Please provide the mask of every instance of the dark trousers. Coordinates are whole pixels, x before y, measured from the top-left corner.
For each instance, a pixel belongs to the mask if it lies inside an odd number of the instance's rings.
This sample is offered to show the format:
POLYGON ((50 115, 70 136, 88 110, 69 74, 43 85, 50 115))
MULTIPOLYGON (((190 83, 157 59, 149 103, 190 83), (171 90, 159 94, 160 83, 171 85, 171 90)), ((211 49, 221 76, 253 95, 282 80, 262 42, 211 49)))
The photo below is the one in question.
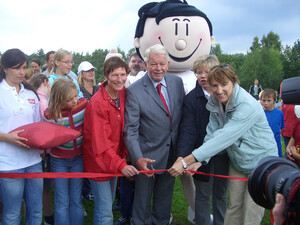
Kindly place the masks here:
POLYGON ((142 225, 140 224, 149 225, 168 225, 169 223, 171 211, 171 206, 175 179, 169 173, 165 172, 161 174, 155 174, 155 177, 148 178, 142 174, 136 176, 135 184, 134 199, 132 217, 132 224, 135 225, 142 225), (151 199, 153 201, 153 205, 151 209, 151 199))
POLYGON ((120 177, 120 187, 119 192, 120 196, 121 208, 121 213, 124 218, 132 217, 132 209, 134 193, 134 181, 130 181, 128 180, 124 177, 120 177))

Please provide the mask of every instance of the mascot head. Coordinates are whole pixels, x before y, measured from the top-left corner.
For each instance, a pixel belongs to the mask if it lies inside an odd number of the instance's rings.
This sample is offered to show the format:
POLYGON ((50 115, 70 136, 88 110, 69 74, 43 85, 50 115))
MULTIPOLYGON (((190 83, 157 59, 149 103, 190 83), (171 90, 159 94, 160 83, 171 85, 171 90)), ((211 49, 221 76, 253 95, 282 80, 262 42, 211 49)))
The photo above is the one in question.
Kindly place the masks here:
POLYGON ((215 40, 212 34, 212 25, 206 14, 194 7, 195 6, 188 5, 186 1, 174 0, 168 0, 161 2, 153 2, 146 4, 140 8, 138 13, 139 19, 136 29, 134 45, 138 54, 143 58, 145 50, 149 47, 155 44, 161 44, 167 48, 170 58, 169 72, 180 73, 189 70, 193 67, 193 64, 199 56, 209 54, 212 45, 214 44, 215 40))

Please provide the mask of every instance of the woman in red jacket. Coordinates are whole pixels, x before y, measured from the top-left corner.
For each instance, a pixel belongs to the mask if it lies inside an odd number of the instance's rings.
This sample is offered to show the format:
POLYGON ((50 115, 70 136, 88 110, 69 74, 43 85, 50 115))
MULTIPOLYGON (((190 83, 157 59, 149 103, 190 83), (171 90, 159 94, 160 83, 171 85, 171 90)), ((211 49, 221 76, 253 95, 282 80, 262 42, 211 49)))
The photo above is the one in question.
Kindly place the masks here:
MULTIPOLYGON (((83 150, 84 156, 84 167, 86 172, 91 172, 115 174, 121 173, 127 177, 131 177, 138 174, 138 170, 134 167, 126 164, 127 151, 123 141, 124 117, 125 90, 124 85, 126 81, 128 72, 128 66, 120 57, 112 57, 105 61, 103 69, 105 80, 101 85, 99 90, 91 99, 86 109, 84 121, 85 125, 83 134, 84 134, 83 150)), ((112 205, 114 198, 114 193, 117 181, 117 177, 109 177, 92 179, 91 184, 95 198, 94 217, 94 224, 100 224, 113 225, 113 220, 112 205)))

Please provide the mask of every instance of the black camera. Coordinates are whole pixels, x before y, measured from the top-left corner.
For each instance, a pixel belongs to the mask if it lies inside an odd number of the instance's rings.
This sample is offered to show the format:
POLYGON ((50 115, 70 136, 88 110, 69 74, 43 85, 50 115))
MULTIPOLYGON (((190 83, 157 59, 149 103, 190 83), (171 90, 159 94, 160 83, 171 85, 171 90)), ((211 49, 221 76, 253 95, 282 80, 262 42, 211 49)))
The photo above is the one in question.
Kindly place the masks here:
POLYGON ((274 207, 276 200, 276 194, 280 193, 284 195, 287 204, 286 212, 287 224, 300 224, 300 170, 296 164, 288 160, 273 156, 269 156, 262 159, 252 173, 249 178, 248 183, 248 189, 251 196, 255 203, 265 208, 270 209, 274 207))
POLYGON ((300 77, 293 77, 291 78, 285 79, 282 83, 280 89, 280 95, 282 99, 285 104, 300 105, 300 77))

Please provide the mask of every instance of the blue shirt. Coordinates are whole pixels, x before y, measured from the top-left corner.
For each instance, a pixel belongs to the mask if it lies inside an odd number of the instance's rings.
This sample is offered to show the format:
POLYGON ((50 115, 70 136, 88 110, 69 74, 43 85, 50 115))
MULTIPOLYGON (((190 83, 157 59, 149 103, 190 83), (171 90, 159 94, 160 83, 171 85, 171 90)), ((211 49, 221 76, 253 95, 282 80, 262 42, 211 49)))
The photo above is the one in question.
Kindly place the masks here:
POLYGON ((275 139, 277 143, 278 150, 278 154, 281 158, 282 157, 282 153, 281 136, 281 130, 285 128, 284 121, 283 112, 280 110, 275 108, 274 110, 270 111, 265 111, 265 112, 269 125, 271 128, 274 134, 275 139))
POLYGON ((80 92, 80 88, 76 79, 75 79, 69 75, 60 76, 55 74, 56 73, 52 73, 49 77, 49 81, 51 86, 52 86, 55 79, 60 78, 64 78, 69 79, 69 77, 71 77, 73 81, 76 86, 78 94, 78 98, 84 97, 83 96, 83 95, 81 91, 80 92))

